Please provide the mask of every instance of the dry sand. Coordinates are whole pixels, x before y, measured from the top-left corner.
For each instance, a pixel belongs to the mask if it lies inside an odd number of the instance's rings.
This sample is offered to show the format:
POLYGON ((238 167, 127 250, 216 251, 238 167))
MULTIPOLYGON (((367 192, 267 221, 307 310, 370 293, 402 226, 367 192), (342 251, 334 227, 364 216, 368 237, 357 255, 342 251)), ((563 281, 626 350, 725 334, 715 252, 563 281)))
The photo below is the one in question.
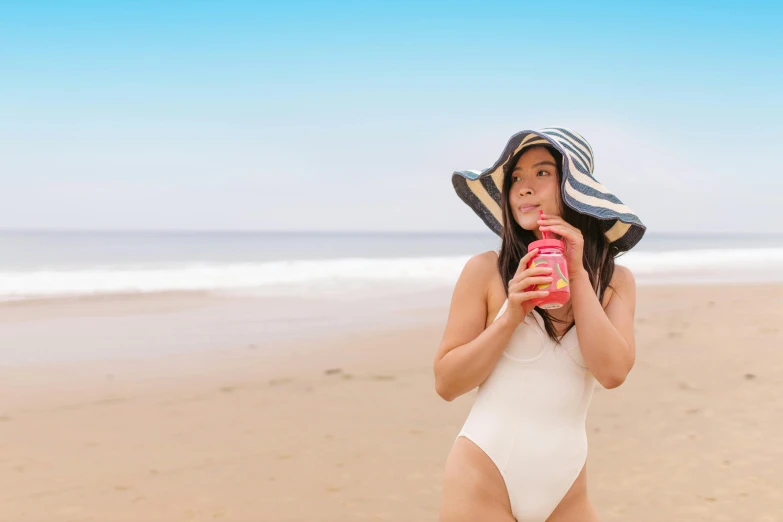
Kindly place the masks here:
MULTIPOLYGON (((335 334, 316 341, 276 341, 274 345, 228 343, 225 348, 150 358, 0 368, 0 521, 307 521, 436 521, 445 458, 473 400, 473 392, 447 404, 434 393, 431 365, 447 312, 442 308, 414 325, 335 334)), ((637 363, 626 384, 612 391, 597 389, 588 419, 588 485, 602 521, 783 521, 783 286, 755 287, 641 287, 637 317, 637 363)), ((51 313, 52 303, 0 307, 0 328, 18 328, 22 321, 47 333, 58 344, 57 329, 75 318, 51 313)), ((196 305, 152 297, 134 301, 132 312, 144 307, 155 322, 171 307, 196 305)), ((128 314, 130 309, 105 303, 75 315, 128 314)))

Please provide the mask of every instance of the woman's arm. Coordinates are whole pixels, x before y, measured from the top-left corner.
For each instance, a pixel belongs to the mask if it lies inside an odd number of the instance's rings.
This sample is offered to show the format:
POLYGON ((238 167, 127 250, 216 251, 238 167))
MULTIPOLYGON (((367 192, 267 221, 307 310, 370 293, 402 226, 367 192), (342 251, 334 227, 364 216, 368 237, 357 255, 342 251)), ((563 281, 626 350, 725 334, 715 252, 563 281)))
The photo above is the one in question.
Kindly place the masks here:
POLYGON ((539 227, 542 232, 551 231, 562 237, 566 246, 565 256, 568 266, 572 308, 577 329, 577 334, 582 355, 589 369, 598 382, 605 388, 614 388, 622 384, 633 366, 635 358, 634 320, 636 293, 635 281, 629 269, 621 266, 615 266, 615 273, 611 282, 614 292, 605 310, 596 295, 583 264, 583 251, 584 241, 581 231, 557 216, 543 214, 539 221, 539 227))
POLYGON ((485 329, 488 307, 488 289, 490 279, 497 275, 495 254, 487 253, 471 258, 466 265, 455 287, 448 321, 442 342, 437 351, 434 365, 436 389, 440 396, 449 401, 475 388, 485 381, 494 368, 515 330, 534 306, 532 299, 548 295, 547 291, 527 290, 532 286, 552 282, 551 269, 547 267, 528 268, 528 263, 538 251, 534 249, 520 260, 516 273, 508 285, 508 304, 504 313, 485 329))
POLYGON ((512 322, 508 321, 505 314, 486 328, 488 284, 493 274, 496 256, 490 252, 470 258, 455 286, 452 298, 448 320, 441 343, 437 350, 434 363, 435 385, 437 393, 445 400, 450 401, 480 385, 489 375, 503 352, 516 328, 512 322))
POLYGON ((636 295, 636 285, 631 271, 622 266, 616 266, 611 284, 614 291, 605 310, 598 299, 591 285, 587 272, 582 270, 569 274, 571 293, 572 308, 577 328, 577 335, 581 352, 586 364, 596 379, 604 388, 611 389, 622 384, 633 366, 635 359, 634 320, 636 295))

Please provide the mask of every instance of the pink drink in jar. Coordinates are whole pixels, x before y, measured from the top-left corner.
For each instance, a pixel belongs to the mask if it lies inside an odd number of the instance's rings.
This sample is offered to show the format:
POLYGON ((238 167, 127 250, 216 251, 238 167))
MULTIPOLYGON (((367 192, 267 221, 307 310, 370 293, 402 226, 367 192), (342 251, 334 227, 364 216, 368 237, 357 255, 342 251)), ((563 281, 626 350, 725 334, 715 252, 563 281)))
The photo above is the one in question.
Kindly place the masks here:
POLYGON ((532 300, 534 305, 543 309, 556 309, 565 305, 570 299, 570 290, 567 265, 564 255, 564 242, 554 239, 543 239, 529 243, 529 250, 540 249, 537 254, 531 261, 528 267, 547 266, 553 269, 551 276, 554 280, 550 283, 528 288, 528 290, 546 290, 550 292, 548 296, 532 300))

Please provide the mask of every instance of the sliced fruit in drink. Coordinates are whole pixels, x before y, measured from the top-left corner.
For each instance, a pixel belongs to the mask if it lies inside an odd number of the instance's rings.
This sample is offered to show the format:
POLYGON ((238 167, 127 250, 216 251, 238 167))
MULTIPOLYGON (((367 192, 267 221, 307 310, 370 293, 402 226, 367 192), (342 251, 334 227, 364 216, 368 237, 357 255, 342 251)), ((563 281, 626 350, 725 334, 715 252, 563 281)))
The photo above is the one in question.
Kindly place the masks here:
POLYGON ((567 279, 563 274, 558 263, 557 265, 556 263, 555 267, 558 274, 561 279, 558 280, 556 284, 556 288, 559 289, 569 285, 569 283, 567 279))

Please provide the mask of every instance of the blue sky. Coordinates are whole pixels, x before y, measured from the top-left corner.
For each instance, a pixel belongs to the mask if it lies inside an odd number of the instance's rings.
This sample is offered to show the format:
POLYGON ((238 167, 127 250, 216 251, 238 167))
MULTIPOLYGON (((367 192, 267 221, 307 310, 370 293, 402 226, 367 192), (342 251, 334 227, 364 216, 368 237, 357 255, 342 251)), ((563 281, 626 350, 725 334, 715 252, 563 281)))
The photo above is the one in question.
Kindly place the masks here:
POLYGON ((779 232, 783 167, 775 155, 783 138, 783 8, 772 2, 537 3, 503 2, 216 2, 5 2, 0 4, 0 221, 2 228, 403 230, 481 230, 483 226, 452 192, 451 171, 486 168, 495 160, 509 136, 518 130, 556 125, 570 127, 586 136, 596 150, 596 177, 638 213, 651 230, 670 231, 682 226, 695 231, 743 230, 747 215, 757 216, 756 231, 779 232))

